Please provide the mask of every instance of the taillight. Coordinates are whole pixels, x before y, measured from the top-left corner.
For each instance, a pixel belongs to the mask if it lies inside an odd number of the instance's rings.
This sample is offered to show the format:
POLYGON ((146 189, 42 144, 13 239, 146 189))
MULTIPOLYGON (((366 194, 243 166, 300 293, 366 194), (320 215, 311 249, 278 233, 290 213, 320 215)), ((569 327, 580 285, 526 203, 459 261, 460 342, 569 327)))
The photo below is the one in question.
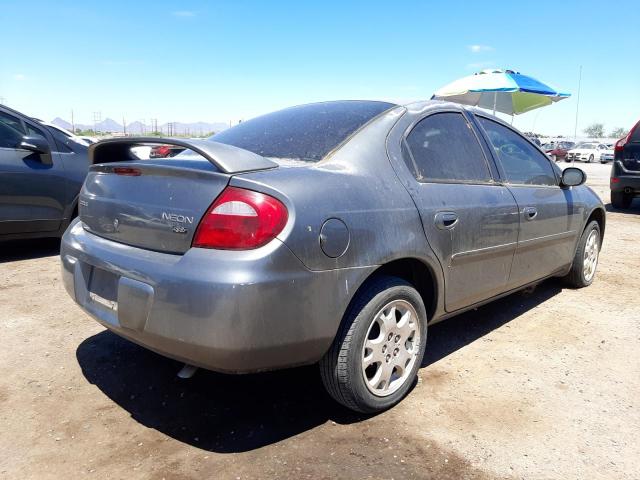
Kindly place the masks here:
POLYGON ((614 151, 618 152, 623 150, 625 143, 626 145, 627 137, 623 137, 623 138, 618 140, 615 144, 614 151))
POLYGON ((138 176, 142 175, 140 170, 136 168, 126 167, 114 167, 113 170, 114 173, 119 175, 130 176, 138 176))
POLYGON ((623 151, 625 144, 630 141, 631 137, 633 136, 636 129, 640 127, 640 121, 634 125, 634 126, 628 133, 626 136, 618 140, 615 144, 614 151, 618 152, 623 151))
POLYGON ((207 210, 196 231, 192 245, 195 247, 234 250, 253 249, 264 245, 276 237, 282 230, 287 222, 288 212, 284 204, 275 198, 262 193, 235 187, 227 187, 207 210))

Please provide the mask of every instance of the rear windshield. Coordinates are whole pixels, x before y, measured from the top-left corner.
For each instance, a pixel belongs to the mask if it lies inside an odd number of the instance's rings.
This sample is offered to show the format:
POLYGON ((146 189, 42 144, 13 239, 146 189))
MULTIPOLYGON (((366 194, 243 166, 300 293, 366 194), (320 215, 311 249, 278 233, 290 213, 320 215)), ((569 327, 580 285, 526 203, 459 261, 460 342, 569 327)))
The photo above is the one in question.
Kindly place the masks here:
POLYGON ((299 160, 313 162, 319 161, 367 122, 381 113, 396 106, 392 103, 369 101, 339 101, 312 104, 293 107, 258 117, 239 124, 210 137, 211 140, 245 149, 268 158, 299 160))

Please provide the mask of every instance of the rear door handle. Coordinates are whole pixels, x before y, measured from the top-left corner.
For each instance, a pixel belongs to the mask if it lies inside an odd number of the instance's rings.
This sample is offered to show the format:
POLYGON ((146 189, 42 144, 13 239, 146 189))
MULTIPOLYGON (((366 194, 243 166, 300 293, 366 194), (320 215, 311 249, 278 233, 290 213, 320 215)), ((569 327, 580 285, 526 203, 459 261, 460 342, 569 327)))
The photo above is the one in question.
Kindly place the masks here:
POLYGON ((526 207, 523 211, 527 220, 532 220, 536 218, 538 213, 537 209, 534 207, 526 207))
POLYGON ((444 230, 453 228, 457 224, 458 220, 458 215, 454 212, 438 212, 434 218, 434 222, 437 228, 444 230))

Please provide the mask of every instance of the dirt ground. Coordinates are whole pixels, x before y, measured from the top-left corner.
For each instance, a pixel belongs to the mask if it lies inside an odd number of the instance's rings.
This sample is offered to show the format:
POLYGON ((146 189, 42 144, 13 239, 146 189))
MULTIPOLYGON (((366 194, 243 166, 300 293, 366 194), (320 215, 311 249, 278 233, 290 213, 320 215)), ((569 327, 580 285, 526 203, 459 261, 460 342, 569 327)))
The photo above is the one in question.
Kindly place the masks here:
MULTIPOLYGON (((627 213, 609 210, 605 241, 595 282, 589 288, 571 291, 555 280, 545 282, 530 294, 518 293, 432 327, 418 385, 400 405, 378 416, 356 416, 334 404, 323 391, 317 369, 310 367, 259 375, 227 376, 200 370, 190 381, 176 378, 180 365, 114 336, 84 314, 62 289, 56 241, 24 242, 0 245, 0 479, 96 478, 215 479, 284 478, 591 479, 640 478, 640 326, 640 253, 640 203, 638 199, 627 213)), ((608 165, 586 165, 591 184, 608 204, 608 165)))

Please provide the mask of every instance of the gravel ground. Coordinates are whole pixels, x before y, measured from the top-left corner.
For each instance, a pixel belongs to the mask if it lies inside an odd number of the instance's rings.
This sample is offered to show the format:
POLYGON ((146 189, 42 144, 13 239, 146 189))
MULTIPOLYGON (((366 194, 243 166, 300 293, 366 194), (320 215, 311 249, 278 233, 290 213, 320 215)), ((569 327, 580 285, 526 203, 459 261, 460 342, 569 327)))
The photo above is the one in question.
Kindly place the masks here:
MULTIPOLYGON (((60 283, 56 241, 19 242, 0 246, 0 364, 4 369, 0 379, 0 478, 40 479, 55 478, 144 478, 171 479, 212 478, 290 478, 587 479, 640 478, 640 417, 638 401, 640 390, 640 319, 639 274, 640 203, 637 199, 632 210, 623 213, 610 210, 597 278, 591 287, 573 291, 554 280, 545 282, 528 294, 518 293, 432 327, 418 386, 398 407, 374 417, 356 416, 333 404, 323 390, 317 370, 312 367, 250 376, 227 376, 201 370, 190 381, 176 378, 180 365, 115 337, 86 316, 68 297, 60 283)), ((584 165, 590 183, 608 204, 608 165, 584 165)))

